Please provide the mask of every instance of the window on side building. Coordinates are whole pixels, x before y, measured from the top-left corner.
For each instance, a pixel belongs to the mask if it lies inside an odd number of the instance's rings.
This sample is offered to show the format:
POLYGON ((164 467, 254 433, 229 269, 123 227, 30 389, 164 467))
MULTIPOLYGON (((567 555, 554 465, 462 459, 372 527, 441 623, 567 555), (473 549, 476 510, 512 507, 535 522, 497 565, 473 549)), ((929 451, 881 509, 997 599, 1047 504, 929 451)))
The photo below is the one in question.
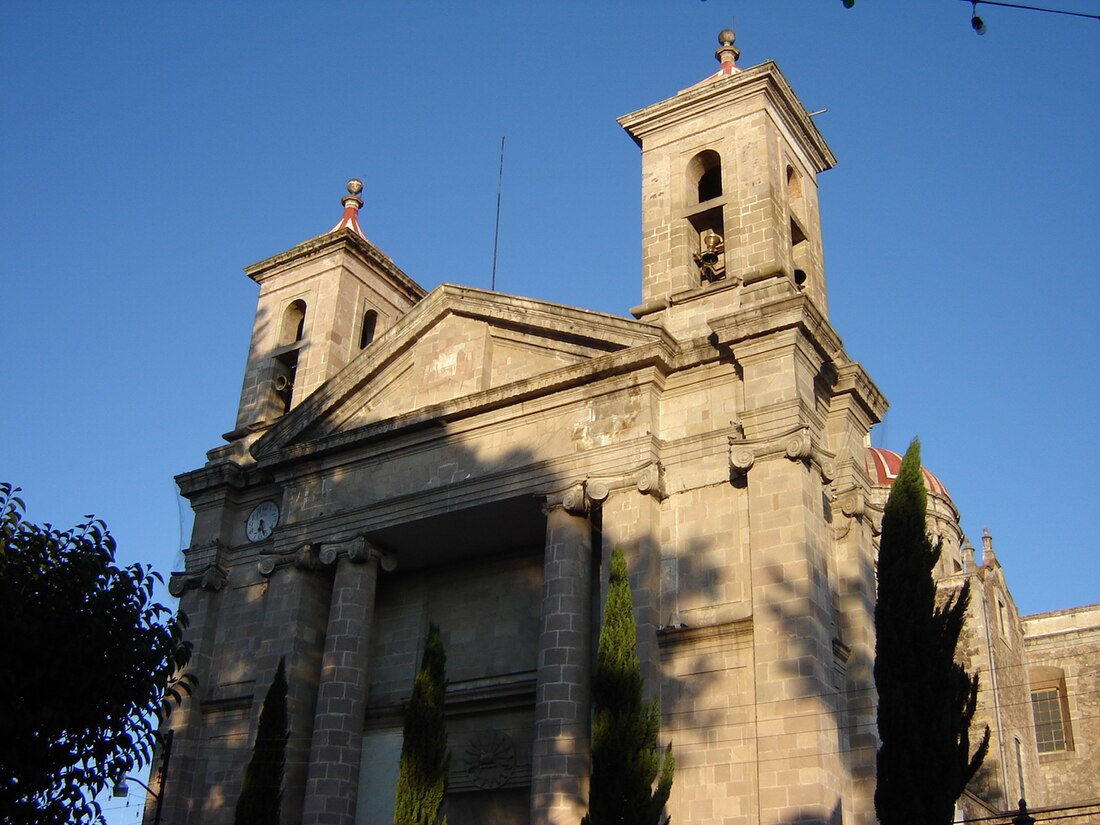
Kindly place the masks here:
POLYGON ((1067 716, 1064 712, 1064 696, 1058 687, 1048 687, 1032 691, 1031 698, 1038 753, 1043 754, 1069 750, 1069 740, 1067 724, 1067 716))

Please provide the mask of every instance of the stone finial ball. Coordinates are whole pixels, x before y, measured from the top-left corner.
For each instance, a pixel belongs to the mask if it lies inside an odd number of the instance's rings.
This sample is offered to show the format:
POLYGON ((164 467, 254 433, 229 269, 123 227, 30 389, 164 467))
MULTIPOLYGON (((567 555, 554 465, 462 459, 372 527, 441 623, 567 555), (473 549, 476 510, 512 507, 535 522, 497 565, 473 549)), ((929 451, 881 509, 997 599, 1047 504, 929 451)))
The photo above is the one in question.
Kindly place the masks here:
POLYGON ((353 195, 358 195, 363 189, 363 182, 358 179, 352 179, 347 182, 347 191, 353 195))
POLYGON ((733 30, 729 29, 725 29, 720 32, 718 40, 721 45, 731 45, 735 40, 735 34, 733 30))

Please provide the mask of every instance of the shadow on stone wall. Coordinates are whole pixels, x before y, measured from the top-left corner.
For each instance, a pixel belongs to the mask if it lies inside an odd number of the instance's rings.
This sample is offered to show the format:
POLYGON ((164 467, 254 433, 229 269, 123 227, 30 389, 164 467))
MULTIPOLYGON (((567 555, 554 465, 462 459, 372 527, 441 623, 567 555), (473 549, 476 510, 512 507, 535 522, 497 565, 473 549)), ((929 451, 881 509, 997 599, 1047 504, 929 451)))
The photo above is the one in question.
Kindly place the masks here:
MULTIPOLYGON (((201 820, 212 825, 229 825, 262 697, 279 657, 286 656, 291 674, 290 731, 283 821, 298 821, 301 812, 316 696, 320 646, 328 629, 333 567, 320 563, 326 545, 340 545, 360 535, 396 558, 397 569, 379 572, 379 591, 401 581, 418 607, 385 623, 384 631, 395 657, 391 663, 372 662, 367 668, 392 667, 391 684, 410 686, 426 622, 436 620, 430 595, 447 575, 474 594, 479 583, 461 584, 467 571, 485 571, 541 551, 547 533, 543 502, 585 480, 578 468, 588 459, 548 462, 529 448, 501 451, 487 461, 440 421, 428 427, 359 443, 349 438, 338 468, 275 462, 262 466, 248 482, 282 491, 283 509, 290 517, 272 537, 279 562, 267 575, 257 574, 258 549, 246 543, 225 548, 226 583, 215 590, 198 587, 185 593, 185 605, 194 618, 221 624, 195 653, 202 708, 188 718, 197 733, 190 756, 177 751, 178 777, 192 776, 203 789, 201 820), (258 635, 247 654, 218 647, 228 623, 251 621, 258 635), (251 699, 229 706, 217 674, 236 668, 238 682, 252 684, 251 699), (397 456, 418 455, 416 466, 397 465, 397 456), (218 728, 208 724, 215 713, 224 714, 218 728), (255 592, 263 593, 262 605, 249 602, 255 592), (310 482, 306 469, 322 474, 310 482)), ((640 649, 673 667, 683 678, 665 678, 662 708, 664 727, 684 772, 698 768, 708 783, 727 783, 729 798, 745 798, 735 788, 754 793, 759 766, 777 758, 764 755, 754 690, 759 676, 753 671, 753 610, 782 629, 792 649, 805 648, 777 662, 774 677, 791 681, 800 695, 817 699, 812 730, 829 733, 850 781, 868 781, 867 746, 872 772, 874 731, 859 714, 874 705, 868 689, 857 686, 872 668, 866 651, 854 647, 836 669, 835 650, 809 645, 805 613, 788 607, 800 603, 792 584, 779 580, 770 583, 790 596, 758 604, 732 605, 713 626, 680 627, 657 599, 638 607, 640 649)), ((531 700, 529 677, 539 663, 528 661, 507 671, 496 661, 481 674, 487 693, 473 697, 455 714, 500 713, 531 700)), ((659 590, 661 541, 652 529, 632 536, 632 583, 647 580, 659 590)), ((606 575, 606 551, 597 528, 593 541, 593 616, 589 657, 594 660, 606 575)), ((688 594, 695 603, 718 603, 727 597, 720 587, 735 570, 697 570, 688 594)), ((870 573, 865 568, 825 585, 827 603, 834 607, 870 573)), ((711 559, 718 538, 695 538, 674 549, 682 559, 711 559)), ((510 793, 530 775, 530 759, 519 742, 512 773, 497 786, 510 793)), ((182 800, 196 795, 170 780, 167 799, 181 799, 165 821, 191 822, 182 800)), ((800 814, 790 825, 835 825, 840 819, 839 801, 833 810, 800 814)), ((528 614, 507 644, 536 649, 528 614)), ((488 591, 469 598, 479 612, 497 596, 488 591)), ((476 656, 480 639, 463 639, 465 655, 476 656)), ((461 662, 465 682, 477 681, 469 661, 461 662)), ((452 640, 470 629, 444 626, 452 640)), ((451 775, 467 769, 456 755, 451 775)), ((746 495, 731 484, 730 497, 746 495)), ((501 627, 516 618, 500 616, 501 627)), ((562 754, 574 746, 563 739, 562 754)), ((387 706, 394 710, 407 693, 387 706)))

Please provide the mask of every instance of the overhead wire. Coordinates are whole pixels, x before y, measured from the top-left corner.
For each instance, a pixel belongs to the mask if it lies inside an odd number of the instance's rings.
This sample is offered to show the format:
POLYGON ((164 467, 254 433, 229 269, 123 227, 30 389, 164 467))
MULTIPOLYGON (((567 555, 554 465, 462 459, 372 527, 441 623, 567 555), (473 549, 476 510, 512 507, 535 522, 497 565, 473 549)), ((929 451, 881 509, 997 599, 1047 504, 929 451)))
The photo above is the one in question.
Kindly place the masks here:
POLYGON ((972 6, 983 5, 987 5, 1039 12, 1060 15, 1091 19, 1100 21, 1100 14, 1094 14, 1058 9, 1021 4, 1004 2, 997 0, 962 0, 972 4, 972 6))

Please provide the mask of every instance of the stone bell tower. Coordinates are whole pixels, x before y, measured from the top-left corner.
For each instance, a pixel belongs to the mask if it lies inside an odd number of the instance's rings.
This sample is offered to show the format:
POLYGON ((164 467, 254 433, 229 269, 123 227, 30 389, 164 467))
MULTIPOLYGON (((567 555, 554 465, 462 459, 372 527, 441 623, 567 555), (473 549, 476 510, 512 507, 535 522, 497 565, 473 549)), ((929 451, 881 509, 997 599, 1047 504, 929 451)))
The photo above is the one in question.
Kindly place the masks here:
POLYGON ((805 292, 827 318, 816 174, 833 167, 835 158, 776 65, 770 61, 743 71, 737 65, 733 31, 723 30, 716 54, 721 66, 715 74, 665 100, 619 118, 619 122, 642 149, 642 304, 632 310, 636 317, 660 321, 675 334, 697 335, 707 330, 703 319, 717 310, 728 311, 788 290, 805 292))
POLYGON ((244 269, 246 274, 261 286, 236 425, 226 438, 234 443, 262 430, 298 404, 345 365, 425 295, 424 290, 367 240, 358 222, 362 181, 350 180, 341 219, 330 231, 244 269))
MULTIPOLYGON (((618 119, 642 150, 642 303, 631 311, 637 318, 663 327, 687 353, 720 353, 713 362, 668 377, 662 410, 663 434, 699 433, 692 462, 702 467, 707 454, 726 458, 726 474, 699 488, 694 501, 673 495, 675 524, 661 559, 676 616, 660 637, 669 673, 662 687, 663 734, 676 743, 678 778, 668 810, 676 822, 705 823, 721 817, 764 825, 874 824, 873 525, 867 502, 866 443, 871 426, 879 421, 887 403, 859 364, 848 356, 828 319, 816 175, 834 166, 835 157, 774 62, 740 69, 732 30, 719 34, 718 71, 675 95, 618 119), (692 570, 701 555, 684 551, 695 543, 713 553, 713 576, 741 589, 703 605, 693 602, 692 570), (752 710, 744 718, 714 716, 706 736, 698 735, 700 700, 752 710), (709 674, 691 687, 694 702, 687 711, 677 704, 691 675, 675 671, 678 655, 709 674), (709 658, 705 644, 728 632, 722 656, 709 658), (703 418, 693 429, 673 430, 678 417, 697 413, 703 418), (689 403, 676 403, 689 386, 707 389, 689 403), (732 525, 711 538, 704 531, 721 523, 732 525)), ((668 453, 662 456, 672 487, 688 488, 691 471, 668 453)))

